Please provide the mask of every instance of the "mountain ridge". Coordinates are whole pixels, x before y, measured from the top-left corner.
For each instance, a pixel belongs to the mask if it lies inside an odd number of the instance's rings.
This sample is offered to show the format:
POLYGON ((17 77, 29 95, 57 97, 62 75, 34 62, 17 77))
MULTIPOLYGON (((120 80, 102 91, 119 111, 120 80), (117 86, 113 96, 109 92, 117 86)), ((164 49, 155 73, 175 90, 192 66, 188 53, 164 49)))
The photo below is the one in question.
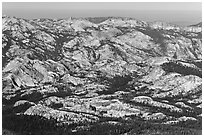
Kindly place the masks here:
POLYGON ((186 27, 182 28, 164 23, 157 22, 152 24, 128 18, 110 18, 98 24, 92 23, 86 19, 77 18, 63 19, 38 19, 28 20, 4 16, 2 20, 2 87, 3 113, 3 128, 23 134, 136 134, 153 134, 156 132, 162 134, 200 134, 202 113, 202 27, 186 27), (151 127, 156 127, 147 132, 146 126, 151 127), (161 124, 165 129, 159 127, 157 124, 161 124), (179 127, 178 130, 174 131, 175 127, 179 127))
MULTIPOLYGON (((102 20, 100 21, 99 21, 101 23, 106 20, 109 19, 124 19, 129 20, 142 21, 139 19, 131 17, 122 17, 108 16, 106 17, 74 17, 58 18, 37 18, 29 19, 21 18, 22 19, 28 20, 43 19, 59 20, 75 19, 83 19, 87 20, 91 22, 90 20, 94 21, 91 23, 94 23, 95 21, 95 20, 102 20)), ((180 27, 182 28, 185 27, 190 27, 194 26, 198 27, 202 27, 202 22, 196 23, 198 24, 193 24, 186 26, 180 26, 175 23, 168 22, 162 21, 153 21, 151 22, 147 21, 143 21, 144 22, 145 22, 149 24, 153 24, 158 22, 159 23, 170 24, 168 25, 180 27)), ((6 15, 2 15, 3 19, 4 17, 8 17, 19 18, 20 19, 20 17, 10 16, 6 15)), ((96 21, 97 23, 96 24, 98 24, 98 22, 98 21, 97 21, 96 21)))

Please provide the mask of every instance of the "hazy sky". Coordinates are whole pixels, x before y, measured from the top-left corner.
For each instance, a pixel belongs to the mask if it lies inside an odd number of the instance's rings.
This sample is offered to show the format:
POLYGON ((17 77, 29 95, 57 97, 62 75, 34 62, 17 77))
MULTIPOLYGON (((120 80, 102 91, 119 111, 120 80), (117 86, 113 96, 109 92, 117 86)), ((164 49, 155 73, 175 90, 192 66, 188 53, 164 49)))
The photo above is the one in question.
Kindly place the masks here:
POLYGON ((149 21, 162 21, 174 23, 180 25, 187 25, 197 23, 202 21, 202 4, 197 2, 179 2, 173 2, 169 3, 165 2, 164 3, 158 2, 150 3, 152 2, 136 2, 132 3, 128 2, 120 2, 116 3, 106 2, 102 3, 96 2, 97 3, 85 2, 87 3, 79 2, 74 3, 68 2, 51 2, 47 3, 37 2, 9 2, 5 3, 2 4, 3 12, 1 12, 5 15, 20 17, 25 18, 57 18, 80 17, 86 17, 113 16, 128 17, 132 17, 140 20, 149 21))

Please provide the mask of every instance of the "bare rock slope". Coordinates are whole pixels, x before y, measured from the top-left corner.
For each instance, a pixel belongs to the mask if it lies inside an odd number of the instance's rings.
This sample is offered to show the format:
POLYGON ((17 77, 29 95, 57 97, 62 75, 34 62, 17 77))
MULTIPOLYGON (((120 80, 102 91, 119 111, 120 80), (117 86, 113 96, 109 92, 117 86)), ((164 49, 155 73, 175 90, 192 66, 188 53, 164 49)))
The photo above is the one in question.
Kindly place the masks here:
POLYGON ((114 17, 106 18, 89 18, 83 19, 79 18, 61 19, 38 19, 28 20, 19 18, 4 16, 2 24, 2 62, 3 68, 2 72, 3 124, 3 128, 13 131, 19 134, 201 134, 202 105, 202 30, 200 25, 194 25, 183 28, 166 23, 158 22, 148 23, 129 18, 118 18, 114 17))

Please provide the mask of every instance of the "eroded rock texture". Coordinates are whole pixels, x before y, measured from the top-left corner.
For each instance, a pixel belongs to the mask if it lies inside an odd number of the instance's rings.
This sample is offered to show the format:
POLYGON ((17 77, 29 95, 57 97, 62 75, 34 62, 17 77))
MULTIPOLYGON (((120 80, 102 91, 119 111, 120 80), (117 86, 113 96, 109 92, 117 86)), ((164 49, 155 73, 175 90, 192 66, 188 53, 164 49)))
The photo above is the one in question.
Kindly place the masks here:
POLYGON ((194 25, 183 28, 166 23, 158 22, 149 23, 128 18, 91 18, 83 19, 79 18, 61 19, 39 19, 29 20, 12 17, 4 16, 2 24, 2 61, 3 68, 2 73, 3 127, 21 134, 201 134, 202 104, 202 33, 201 25, 194 25))

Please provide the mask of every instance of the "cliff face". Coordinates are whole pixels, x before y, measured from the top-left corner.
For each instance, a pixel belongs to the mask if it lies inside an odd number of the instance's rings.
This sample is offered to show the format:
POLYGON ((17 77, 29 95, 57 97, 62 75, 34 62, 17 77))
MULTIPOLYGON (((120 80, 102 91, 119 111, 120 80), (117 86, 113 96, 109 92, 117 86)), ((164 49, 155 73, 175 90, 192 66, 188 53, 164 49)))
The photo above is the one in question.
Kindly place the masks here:
MULTIPOLYGON (((173 25, 160 22, 148 23, 128 18, 89 18, 85 19, 75 18, 53 20, 55 19, 41 19, 27 20, 13 17, 3 16, 2 29, 2 77, 3 117, 7 120, 11 118, 7 115, 10 113, 23 124, 21 126, 25 128, 25 123, 32 125, 39 120, 36 132, 33 128, 26 130, 20 134, 55 134, 60 132, 62 134, 156 134, 182 134, 180 130, 187 134, 196 134, 201 131, 202 105, 202 31, 201 26, 196 25, 183 28, 173 25), (167 129, 156 128, 147 130, 143 124, 147 123, 154 126, 160 124, 171 127, 172 131, 166 131, 167 129), (140 130, 134 124, 142 124, 140 130), (191 125, 198 126, 193 128, 191 125), (44 127, 41 123, 45 123, 44 127), (180 127, 175 129, 175 126, 180 127)), ((3 127, 17 132, 21 132, 17 125, 12 128, 3 120, 3 127)))

